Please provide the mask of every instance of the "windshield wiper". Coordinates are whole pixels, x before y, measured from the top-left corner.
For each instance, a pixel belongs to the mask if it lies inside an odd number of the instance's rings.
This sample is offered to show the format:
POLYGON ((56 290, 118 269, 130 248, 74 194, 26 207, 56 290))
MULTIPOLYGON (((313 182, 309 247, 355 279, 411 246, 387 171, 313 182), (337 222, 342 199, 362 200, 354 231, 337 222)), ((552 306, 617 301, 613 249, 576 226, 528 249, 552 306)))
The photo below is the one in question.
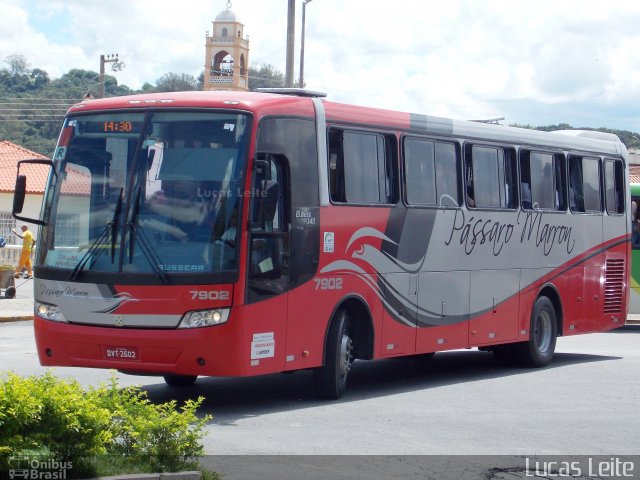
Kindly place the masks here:
POLYGON ((130 231, 129 254, 129 263, 132 263, 133 256, 135 247, 136 235, 136 225, 139 212, 141 196, 141 189, 139 186, 136 192, 135 203, 134 202, 131 218, 128 225, 130 231))
POLYGON ((119 220, 122 208, 123 196, 124 191, 124 187, 121 187, 113 218, 110 225, 111 229, 111 261, 113 265, 115 258, 115 250, 117 235, 119 224, 119 220))
MULTIPOLYGON (((109 235, 110 224, 107 224, 82 257, 73 270, 68 278, 73 281, 77 278, 78 274, 83 270, 86 264, 89 260, 92 253, 102 245, 109 235)), ((98 256, 100 253, 98 251, 98 256)))
MULTIPOLYGON (((101 246, 105 243, 106 239, 111 235, 111 261, 114 262, 115 258, 115 247, 118 230, 119 220, 122 208, 123 194, 124 188, 121 188, 118 200, 114 210, 114 214, 111 221, 107 224, 82 257, 73 270, 70 275, 70 280, 76 280, 77 276, 84 268, 90 259, 92 254, 101 246)), ((102 251, 101 249, 93 260, 95 261, 102 251)))
POLYGON ((154 271, 164 284, 168 283, 168 278, 164 271, 159 266, 161 261, 154 249, 151 242, 144 231, 141 225, 136 225, 140 206, 141 189, 138 188, 134 205, 130 221, 128 225, 130 233, 129 248, 129 263, 133 263, 133 256, 136 242, 140 243, 142 252, 154 271))

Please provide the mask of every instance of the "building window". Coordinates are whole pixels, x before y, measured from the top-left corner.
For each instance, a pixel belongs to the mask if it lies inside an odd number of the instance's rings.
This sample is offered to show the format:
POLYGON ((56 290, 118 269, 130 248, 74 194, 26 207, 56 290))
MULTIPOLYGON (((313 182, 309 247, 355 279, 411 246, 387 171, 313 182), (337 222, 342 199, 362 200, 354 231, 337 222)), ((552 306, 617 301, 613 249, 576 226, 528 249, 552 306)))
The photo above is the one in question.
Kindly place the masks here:
POLYGON ((79 220, 77 215, 66 214, 61 214, 57 216, 56 225, 55 247, 64 246, 77 247, 79 244, 79 220))
POLYGON ((4 212, 0 212, 0 236, 5 238, 7 245, 10 241, 12 234, 12 229, 16 228, 16 224, 15 220, 10 213, 4 212))

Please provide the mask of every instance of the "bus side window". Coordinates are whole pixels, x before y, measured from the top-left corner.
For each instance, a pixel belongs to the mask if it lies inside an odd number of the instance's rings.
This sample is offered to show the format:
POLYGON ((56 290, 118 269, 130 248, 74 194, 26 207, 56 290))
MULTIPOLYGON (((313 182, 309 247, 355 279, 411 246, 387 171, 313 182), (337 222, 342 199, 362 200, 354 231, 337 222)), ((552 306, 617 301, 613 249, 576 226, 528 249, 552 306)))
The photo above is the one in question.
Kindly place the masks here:
POLYGON ((608 215, 620 214, 624 214, 624 180, 623 165, 620 160, 606 159, 605 162, 605 188, 606 208, 608 215))
POLYGON ((483 208, 503 208, 510 209, 516 207, 516 181, 515 152, 513 148, 473 145, 466 145, 465 156, 467 164, 467 197, 468 205, 483 208))
POLYGON ((570 204, 572 211, 580 213, 598 213, 602 211, 601 207, 600 192, 600 159, 593 157, 583 157, 574 155, 569 158, 570 200, 570 204))
POLYGON ((523 209, 562 210, 564 205, 562 183, 563 176, 561 167, 563 159, 561 155, 545 152, 522 150, 520 154, 520 166, 521 204, 523 209))
POLYGON ((457 165, 458 167, 458 158, 456 145, 452 143, 413 138, 404 138, 404 171, 406 195, 406 200, 409 205, 459 206, 457 165))
POLYGON ((329 164, 330 196, 332 201, 338 203, 365 204, 389 204, 396 202, 396 185, 393 153, 394 137, 373 132, 354 131, 332 128, 329 132, 329 164))
POLYGON ((555 154, 554 159, 555 177, 554 175, 555 189, 555 209, 561 211, 566 211, 567 207, 566 194, 566 159, 564 154, 555 154))
POLYGON ((529 210, 533 208, 531 188, 531 173, 530 158, 531 152, 522 150, 520 153, 520 200, 522 209, 529 210))

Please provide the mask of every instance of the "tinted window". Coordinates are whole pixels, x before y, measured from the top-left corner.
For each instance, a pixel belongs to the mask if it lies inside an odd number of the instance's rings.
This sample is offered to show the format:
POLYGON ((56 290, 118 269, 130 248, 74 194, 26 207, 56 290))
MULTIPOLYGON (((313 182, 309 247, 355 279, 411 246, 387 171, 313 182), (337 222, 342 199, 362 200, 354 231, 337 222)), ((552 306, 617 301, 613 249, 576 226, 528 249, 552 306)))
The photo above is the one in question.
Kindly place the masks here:
POLYGON ((405 142, 405 167, 406 199, 409 204, 417 205, 459 206, 457 171, 457 155, 455 145, 451 143, 408 138, 405 142))
POLYGON ((332 128, 329 135, 329 157, 330 189, 331 200, 335 202, 376 204, 381 203, 393 203, 395 198, 393 174, 392 149, 393 138, 381 134, 366 132, 346 131, 332 128))
POLYGON ((521 205, 523 209, 565 210, 563 180, 564 176, 563 172, 564 158, 561 154, 556 154, 544 152, 533 152, 522 150, 520 156, 520 190, 521 205))
POLYGON ((470 207, 493 208, 514 208, 515 204, 514 188, 515 172, 515 154, 512 149, 505 149, 498 147, 473 146, 467 147, 466 162, 467 202, 470 207))
POLYGON ((624 214, 624 180, 623 165, 621 161, 608 159, 605 162, 605 185, 606 207, 608 214, 624 214))
POLYGON ((601 211, 600 180, 600 159, 593 157, 589 157, 571 156, 569 162, 570 193, 569 197, 571 210, 575 212, 582 212, 593 213, 601 211))

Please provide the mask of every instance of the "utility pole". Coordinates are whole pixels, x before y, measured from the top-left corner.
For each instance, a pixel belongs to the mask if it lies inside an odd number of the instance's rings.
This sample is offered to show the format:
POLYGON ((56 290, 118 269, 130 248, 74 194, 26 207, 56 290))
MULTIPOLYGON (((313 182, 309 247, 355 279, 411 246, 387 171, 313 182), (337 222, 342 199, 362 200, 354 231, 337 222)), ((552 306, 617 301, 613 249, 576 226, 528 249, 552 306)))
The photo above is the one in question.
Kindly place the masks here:
POLYGON ((287 40, 286 57, 286 71, 285 86, 289 88, 293 87, 294 65, 294 53, 295 31, 295 0, 288 0, 287 40))
POLYGON ((301 39, 300 62, 299 87, 304 89, 304 59, 305 37, 305 26, 306 8, 307 4, 313 0, 303 0, 302 8, 301 39))
POLYGON ((122 68, 117 66, 121 65, 118 58, 118 54, 111 54, 106 56, 104 55, 100 55, 100 62, 99 93, 99 98, 104 98, 105 94, 105 63, 114 63, 112 70, 116 71, 122 68))

